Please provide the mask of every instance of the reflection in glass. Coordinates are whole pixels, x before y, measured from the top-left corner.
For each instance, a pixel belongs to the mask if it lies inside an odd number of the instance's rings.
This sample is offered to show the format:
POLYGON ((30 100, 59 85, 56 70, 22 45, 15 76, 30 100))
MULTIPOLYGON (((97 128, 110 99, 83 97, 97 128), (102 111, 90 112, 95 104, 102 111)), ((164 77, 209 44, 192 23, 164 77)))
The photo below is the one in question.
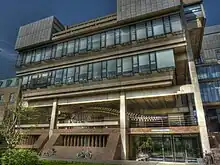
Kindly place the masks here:
POLYGON ((164 31, 163 22, 161 18, 159 19, 153 20, 153 28, 154 36, 160 35, 164 34, 164 31))
POLYGON ((166 68, 175 67, 174 53, 173 50, 164 50, 166 51, 162 51, 156 52, 157 62, 157 67, 158 69, 162 69, 166 68))

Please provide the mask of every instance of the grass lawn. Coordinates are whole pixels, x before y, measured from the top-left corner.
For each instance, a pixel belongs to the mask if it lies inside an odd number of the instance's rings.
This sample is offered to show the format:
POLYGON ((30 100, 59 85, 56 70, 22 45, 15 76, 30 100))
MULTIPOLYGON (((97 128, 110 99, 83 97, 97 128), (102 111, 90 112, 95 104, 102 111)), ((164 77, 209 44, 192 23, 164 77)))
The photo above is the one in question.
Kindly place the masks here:
POLYGON ((109 165, 107 164, 98 163, 94 163, 80 162, 71 162, 57 161, 52 161, 45 160, 41 161, 41 164, 44 165, 109 165))

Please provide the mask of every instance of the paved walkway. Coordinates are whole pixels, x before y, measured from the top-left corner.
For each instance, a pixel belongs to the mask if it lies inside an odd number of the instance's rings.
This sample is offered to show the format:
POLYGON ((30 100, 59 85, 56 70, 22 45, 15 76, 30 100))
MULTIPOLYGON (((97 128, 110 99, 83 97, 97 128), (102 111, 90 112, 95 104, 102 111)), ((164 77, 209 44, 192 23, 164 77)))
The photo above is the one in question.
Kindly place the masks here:
MULTIPOLYGON (((110 164, 121 165, 201 165, 203 164, 193 163, 185 163, 169 162, 158 162, 154 161, 148 162, 137 161, 133 161, 125 160, 127 161, 121 160, 111 160, 106 161, 90 160, 80 160, 74 159, 76 160, 68 159, 60 159, 48 158, 45 160, 53 160, 66 161, 73 162, 71 161, 77 162, 81 162, 98 163, 110 164)), ((43 157, 42 159, 44 159, 43 157)))

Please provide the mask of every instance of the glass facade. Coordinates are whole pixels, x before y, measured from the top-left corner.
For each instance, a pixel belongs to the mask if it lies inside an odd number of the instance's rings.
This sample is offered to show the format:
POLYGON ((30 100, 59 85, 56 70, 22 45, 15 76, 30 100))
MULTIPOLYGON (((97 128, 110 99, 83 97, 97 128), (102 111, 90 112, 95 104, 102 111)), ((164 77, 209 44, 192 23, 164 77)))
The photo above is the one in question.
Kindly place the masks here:
POLYGON ((219 102, 220 100, 220 81, 216 81, 214 82, 200 83, 200 89, 203 102, 207 103, 208 102, 219 102))
POLYGON ((195 134, 188 134, 182 135, 178 134, 174 135, 165 134, 157 135, 151 134, 153 135, 134 135, 130 137, 131 141, 130 156, 131 159, 136 159, 136 157, 139 152, 138 150, 139 146, 143 144, 146 140, 145 141, 146 138, 151 140, 152 142, 152 149, 151 153, 150 160, 162 161, 166 161, 185 162, 186 160, 189 162, 196 162, 197 158, 201 158, 201 154, 200 149, 201 151, 200 140, 199 135, 195 134))
POLYGON ((197 67, 197 71, 198 77, 199 80, 208 79, 216 78, 220 78, 220 65, 214 65, 210 66, 207 66, 197 67))
POLYGON ((62 69, 54 70, 47 72, 31 75, 23 77, 23 81, 22 82, 23 88, 37 88, 44 87, 52 85, 69 84, 75 83, 86 82, 90 80, 95 80, 93 81, 101 80, 105 78, 115 78, 118 76, 131 76, 137 73, 150 73, 157 70, 160 71, 165 69, 175 68, 174 53, 172 49, 171 50, 167 50, 156 52, 147 53, 131 56, 120 58, 107 60, 75 66, 70 67, 62 69), (164 65, 161 61, 165 61, 164 65))
POLYGON ((59 58, 65 56, 72 56, 92 50, 96 51, 120 44, 128 43, 132 41, 140 40, 149 38, 154 36, 168 34, 168 33, 182 31, 182 27, 181 20, 179 14, 176 14, 164 17, 154 20, 145 21, 135 24, 127 26, 120 28, 108 30, 107 31, 90 36, 88 36, 72 40, 67 42, 61 43, 51 46, 46 47, 32 51, 25 52, 18 57, 17 64, 19 66, 42 61, 54 58, 59 58))

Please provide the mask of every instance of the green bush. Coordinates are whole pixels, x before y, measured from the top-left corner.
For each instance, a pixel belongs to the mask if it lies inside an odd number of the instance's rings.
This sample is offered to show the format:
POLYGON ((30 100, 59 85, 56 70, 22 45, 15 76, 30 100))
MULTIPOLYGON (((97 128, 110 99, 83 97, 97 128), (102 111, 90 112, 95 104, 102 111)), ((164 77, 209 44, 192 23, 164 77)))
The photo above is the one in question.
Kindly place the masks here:
POLYGON ((9 149, 11 150, 7 150, 2 156, 1 161, 2 165, 40 165, 40 162, 38 156, 36 152, 30 150, 20 149, 9 149))

